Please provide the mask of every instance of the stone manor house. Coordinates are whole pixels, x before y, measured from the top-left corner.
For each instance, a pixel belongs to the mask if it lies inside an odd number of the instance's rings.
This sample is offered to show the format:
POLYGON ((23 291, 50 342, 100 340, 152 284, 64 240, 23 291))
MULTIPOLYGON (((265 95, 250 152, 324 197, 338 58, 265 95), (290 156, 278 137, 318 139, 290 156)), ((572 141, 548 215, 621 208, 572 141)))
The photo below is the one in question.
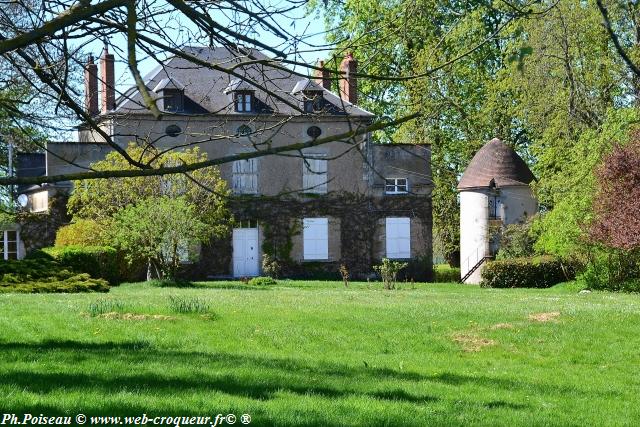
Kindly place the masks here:
MULTIPOLYGON (((364 277, 372 272, 372 266, 385 257, 409 261, 407 276, 416 280, 429 279, 431 274, 432 236, 430 149, 428 145, 397 144, 389 145, 375 144, 368 133, 349 140, 341 140, 295 152, 235 161, 220 166, 221 174, 234 192, 230 204, 236 223, 229 236, 200 247, 185 267, 186 274, 193 278, 257 276, 261 274, 261 260, 264 253, 276 258, 285 266, 285 274, 296 277, 336 276, 340 264, 347 265, 353 277, 364 277)), ((275 147, 344 133, 370 124, 374 116, 358 106, 356 60, 349 53, 339 65, 344 73, 339 80, 319 71, 311 80, 281 67, 270 66, 261 52, 251 51, 258 60, 235 68, 236 76, 196 65, 179 57, 173 57, 144 77, 148 89, 165 115, 158 121, 148 111, 135 87, 116 96, 114 58, 105 48, 97 64, 90 57, 85 67, 85 106, 96 122, 121 146, 152 141, 161 149, 197 146, 212 159, 261 149, 268 142, 275 147)), ((77 141, 48 144, 46 153, 21 155, 17 173, 23 175, 75 173, 103 158, 111 150, 98 133, 80 125, 77 141)), ((71 182, 19 188, 23 205, 35 215, 64 217, 64 200, 71 188, 71 182)), ((29 249, 52 244, 55 229, 67 219, 48 222, 45 230, 27 233, 27 223, 21 229, 5 231, 4 258, 21 257, 29 249), (8 250, 7 239, 15 242, 13 254, 8 250)), ((248 59, 242 53, 224 48, 190 47, 185 51, 202 61, 228 66, 248 59)))

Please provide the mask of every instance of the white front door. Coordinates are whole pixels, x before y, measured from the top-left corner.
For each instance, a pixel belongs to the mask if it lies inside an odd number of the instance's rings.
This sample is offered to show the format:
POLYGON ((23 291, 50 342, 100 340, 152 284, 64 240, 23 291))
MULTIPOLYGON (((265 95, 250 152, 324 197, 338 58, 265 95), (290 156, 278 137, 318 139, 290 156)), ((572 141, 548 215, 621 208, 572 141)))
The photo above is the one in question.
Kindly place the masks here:
POLYGON ((235 228, 233 231, 233 271, 234 277, 250 277, 259 275, 258 242, 258 228, 235 228))

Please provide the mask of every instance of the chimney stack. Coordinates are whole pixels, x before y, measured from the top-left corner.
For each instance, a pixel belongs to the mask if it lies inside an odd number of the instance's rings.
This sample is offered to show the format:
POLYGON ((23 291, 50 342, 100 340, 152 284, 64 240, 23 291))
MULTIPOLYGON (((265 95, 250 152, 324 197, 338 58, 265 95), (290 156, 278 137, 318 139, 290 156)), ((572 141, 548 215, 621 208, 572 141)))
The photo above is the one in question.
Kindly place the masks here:
POLYGON ((85 97, 85 112, 92 117, 97 115, 99 113, 98 92, 98 68, 94 61, 93 55, 89 55, 87 62, 84 69, 85 97))
POLYGON ((107 45, 105 45, 101 59, 101 87, 102 109, 103 114, 107 113, 115 108, 115 88, 114 65, 114 55, 109 54, 107 45))
POLYGON ((357 71, 357 62, 354 58, 352 53, 348 52, 340 65, 340 71, 343 73, 340 80, 340 95, 342 99, 353 104, 357 104, 357 77, 354 75, 357 71))
POLYGON ((331 89, 331 74, 329 70, 325 69, 325 62, 321 60, 317 64, 317 68, 322 68, 322 70, 314 70, 314 78, 315 82, 322 86, 324 88, 330 91, 331 89))

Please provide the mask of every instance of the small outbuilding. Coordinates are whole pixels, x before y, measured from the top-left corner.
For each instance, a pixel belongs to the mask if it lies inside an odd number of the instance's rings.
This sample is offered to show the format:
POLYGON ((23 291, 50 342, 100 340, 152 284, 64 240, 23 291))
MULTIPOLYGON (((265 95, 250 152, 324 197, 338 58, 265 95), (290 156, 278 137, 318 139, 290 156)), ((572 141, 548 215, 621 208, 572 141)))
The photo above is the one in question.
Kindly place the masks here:
POLYGON ((538 204, 529 185, 535 178, 530 169, 519 155, 511 147, 495 137, 483 146, 474 156, 464 173, 457 188, 460 193, 460 227, 461 281, 465 283, 478 284, 481 280, 480 274, 482 263, 494 257, 499 248, 499 240, 494 238, 499 230, 506 225, 524 221, 538 211, 538 204))

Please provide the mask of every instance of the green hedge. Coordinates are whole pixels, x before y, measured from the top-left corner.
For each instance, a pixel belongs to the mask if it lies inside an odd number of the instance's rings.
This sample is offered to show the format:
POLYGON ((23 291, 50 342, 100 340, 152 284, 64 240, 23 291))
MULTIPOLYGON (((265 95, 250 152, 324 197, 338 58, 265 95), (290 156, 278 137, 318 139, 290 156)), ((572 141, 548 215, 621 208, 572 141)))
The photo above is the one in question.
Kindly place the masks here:
POLYGON ((459 282, 461 278, 460 268, 456 268, 452 267, 447 264, 439 264, 434 266, 434 282, 438 283, 459 282))
POLYGON ((4 261, 0 263, 0 293, 9 292, 37 293, 50 292, 107 292, 109 288, 107 280, 92 278, 88 274, 84 273, 79 274, 63 267, 46 254, 42 253, 32 259, 4 261))
POLYGON ((481 275, 483 287, 500 288, 547 288, 564 281, 571 280, 573 275, 563 264, 561 260, 553 257, 543 256, 544 257, 524 258, 517 258, 493 261, 488 262, 482 269, 481 275))
POLYGON ((53 247, 41 249, 43 252, 49 255, 61 265, 79 273, 88 273, 91 277, 104 279, 108 281, 110 285, 117 285, 122 279, 120 272, 119 258, 116 249, 106 246, 65 246, 61 247, 53 247))

